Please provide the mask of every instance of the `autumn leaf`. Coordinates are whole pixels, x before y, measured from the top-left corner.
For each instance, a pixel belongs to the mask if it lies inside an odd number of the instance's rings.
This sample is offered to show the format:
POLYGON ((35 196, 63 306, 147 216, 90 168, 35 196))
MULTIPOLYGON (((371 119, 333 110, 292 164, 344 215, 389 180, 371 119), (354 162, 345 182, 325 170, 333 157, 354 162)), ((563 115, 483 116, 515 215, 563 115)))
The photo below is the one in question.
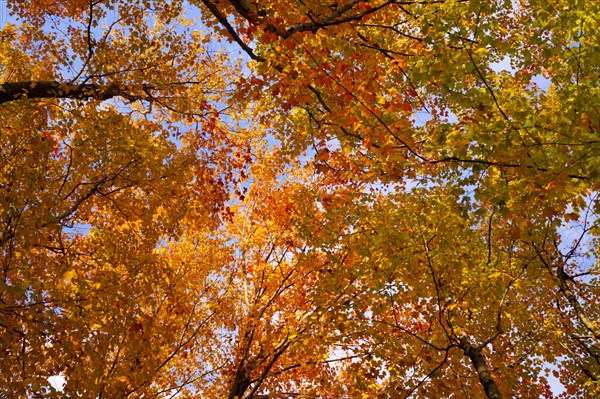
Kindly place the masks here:
POLYGON ((596 397, 599 389, 598 224, 600 93, 596 2, 566 1, 554 8, 543 2, 497 2, 289 1, 92 2, 83 0, 30 2, 18 0, 6 7, 8 21, 0 31, 0 298, 0 397, 177 397, 182 398, 359 397, 551 397, 546 369, 554 369, 568 396, 596 397), (57 377, 65 380, 60 390, 50 385, 57 377))

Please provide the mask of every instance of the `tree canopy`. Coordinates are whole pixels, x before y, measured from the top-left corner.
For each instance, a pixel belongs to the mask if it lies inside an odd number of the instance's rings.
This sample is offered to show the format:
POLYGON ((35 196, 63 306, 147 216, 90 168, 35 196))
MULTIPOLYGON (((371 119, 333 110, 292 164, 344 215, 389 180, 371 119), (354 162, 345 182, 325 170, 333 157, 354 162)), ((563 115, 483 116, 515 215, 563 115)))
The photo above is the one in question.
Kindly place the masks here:
POLYGON ((11 0, 3 4, 6 22, 0 31, 0 269, 0 398, 472 398, 544 397, 593 398, 600 394, 599 222, 600 202, 600 1, 441 0, 437 1, 349 0, 314 1, 108 0, 29 1, 11 0))

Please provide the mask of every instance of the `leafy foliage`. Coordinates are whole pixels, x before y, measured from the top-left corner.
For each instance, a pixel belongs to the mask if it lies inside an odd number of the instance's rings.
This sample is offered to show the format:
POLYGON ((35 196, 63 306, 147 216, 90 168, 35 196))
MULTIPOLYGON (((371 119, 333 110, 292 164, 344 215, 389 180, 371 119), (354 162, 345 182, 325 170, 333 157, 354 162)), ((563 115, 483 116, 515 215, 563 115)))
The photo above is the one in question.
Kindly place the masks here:
POLYGON ((553 397, 548 378, 552 372, 564 387, 563 397, 596 397, 600 389, 600 328, 598 270, 600 51, 597 34, 600 4, 587 1, 329 1, 99 1, 14 1, 8 3, 11 20, 0 32, 0 264, 0 352, 0 396, 64 398, 185 397, 271 398, 280 397, 382 398, 435 397, 553 397), (59 390, 48 381, 58 375, 66 382, 59 390))

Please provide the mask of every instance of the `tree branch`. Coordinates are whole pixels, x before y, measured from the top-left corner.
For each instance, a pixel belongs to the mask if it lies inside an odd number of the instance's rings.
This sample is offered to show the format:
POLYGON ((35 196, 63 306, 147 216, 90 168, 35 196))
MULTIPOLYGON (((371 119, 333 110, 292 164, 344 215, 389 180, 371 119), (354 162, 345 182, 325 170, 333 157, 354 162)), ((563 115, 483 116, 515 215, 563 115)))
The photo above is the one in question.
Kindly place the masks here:
POLYGON ((11 82, 0 84, 0 104, 22 99, 51 98, 73 99, 80 100, 93 99, 106 100, 118 96, 123 97, 129 100, 138 100, 140 98, 127 92, 118 85, 114 84, 103 85, 93 84, 75 84, 63 82, 51 81, 22 81, 20 82, 11 82))
POLYGON ((482 348, 473 346, 467 340, 465 336, 460 339, 461 346, 465 354, 471 361, 476 371, 480 381, 484 389, 487 398, 492 399, 502 399, 502 395, 495 383, 490 372, 486 362, 481 352, 482 348))
MULTIPOLYGON (((266 60, 264 58, 259 56, 254 53, 253 49, 248 46, 240 37, 237 33, 233 26, 229 23, 226 17, 219 9, 215 4, 208 0, 202 0, 202 2, 217 19, 221 25, 225 28, 235 42, 239 44, 242 49, 254 60, 259 62, 263 62, 266 60)), ((248 15, 250 11, 245 9, 236 7, 237 11, 241 13, 245 10, 244 14, 242 14, 245 18, 249 19, 248 15)), ((238 2, 232 2, 234 5, 238 2)))

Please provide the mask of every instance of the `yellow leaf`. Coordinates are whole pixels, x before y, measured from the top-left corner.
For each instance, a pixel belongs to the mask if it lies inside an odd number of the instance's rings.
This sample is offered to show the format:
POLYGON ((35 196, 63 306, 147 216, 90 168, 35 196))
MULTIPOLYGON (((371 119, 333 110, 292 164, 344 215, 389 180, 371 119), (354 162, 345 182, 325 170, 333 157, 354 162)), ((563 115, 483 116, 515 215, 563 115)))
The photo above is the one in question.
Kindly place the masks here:
POLYGON ((71 269, 69 270, 63 274, 63 279, 68 283, 70 283, 73 278, 74 278, 76 273, 74 269, 71 269))

